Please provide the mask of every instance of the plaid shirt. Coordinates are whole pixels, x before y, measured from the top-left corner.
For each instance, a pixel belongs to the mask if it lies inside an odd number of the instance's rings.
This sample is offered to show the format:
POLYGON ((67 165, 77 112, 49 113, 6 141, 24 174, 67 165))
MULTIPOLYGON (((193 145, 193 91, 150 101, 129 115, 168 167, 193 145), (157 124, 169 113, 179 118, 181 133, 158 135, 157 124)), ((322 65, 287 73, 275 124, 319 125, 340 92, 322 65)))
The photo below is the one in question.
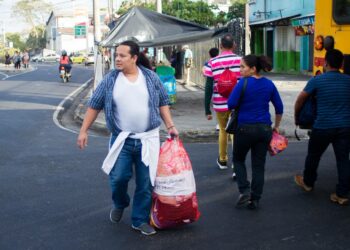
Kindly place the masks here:
MULTIPOLYGON (((100 110, 104 109, 107 127, 111 132, 112 134, 117 135, 122 131, 117 127, 115 118, 116 104, 113 100, 113 91, 115 83, 120 71, 118 70, 113 70, 105 76, 97 87, 92 96, 88 104, 89 107, 96 110, 100 110)), ((161 122, 160 112, 159 107, 168 105, 169 101, 167 93, 162 83, 156 73, 140 65, 139 67, 144 75, 145 76, 149 97, 150 119, 149 126, 145 132, 153 129, 160 126, 161 122)))

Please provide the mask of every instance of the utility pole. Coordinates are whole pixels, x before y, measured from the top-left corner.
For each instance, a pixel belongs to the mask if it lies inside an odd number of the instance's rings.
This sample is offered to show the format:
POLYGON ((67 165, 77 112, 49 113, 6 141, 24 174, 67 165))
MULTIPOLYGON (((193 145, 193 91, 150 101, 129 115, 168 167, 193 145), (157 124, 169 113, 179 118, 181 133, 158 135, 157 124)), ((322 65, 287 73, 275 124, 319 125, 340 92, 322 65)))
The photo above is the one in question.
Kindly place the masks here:
POLYGON ((249 17, 249 3, 246 3, 245 6, 245 55, 247 55, 251 54, 250 43, 250 34, 249 17))
POLYGON ((108 0, 108 14, 110 18, 109 22, 113 21, 112 20, 113 12, 113 0, 108 0))
MULTIPOLYGON (((162 61, 163 57, 163 51, 161 47, 159 50, 158 48, 157 55, 157 62, 160 63, 158 62, 162 61)), ((157 7, 157 11, 158 13, 162 13, 162 0, 156 0, 157 7)))
POLYGON ((160 0, 156 0, 157 6, 157 11, 158 13, 162 13, 162 1, 160 0))
POLYGON ((94 40, 95 44, 101 41, 101 37, 100 20, 100 1, 98 0, 93 0, 93 16, 94 30, 94 40))
POLYGON ((100 1, 98 0, 93 0, 93 19, 94 27, 93 25, 94 37, 94 56, 95 60, 94 69, 95 76, 94 83, 94 89, 96 89, 97 85, 102 78, 102 62, 101 55, 98 54, 98 44, 101 40, 100 18, 100 1))

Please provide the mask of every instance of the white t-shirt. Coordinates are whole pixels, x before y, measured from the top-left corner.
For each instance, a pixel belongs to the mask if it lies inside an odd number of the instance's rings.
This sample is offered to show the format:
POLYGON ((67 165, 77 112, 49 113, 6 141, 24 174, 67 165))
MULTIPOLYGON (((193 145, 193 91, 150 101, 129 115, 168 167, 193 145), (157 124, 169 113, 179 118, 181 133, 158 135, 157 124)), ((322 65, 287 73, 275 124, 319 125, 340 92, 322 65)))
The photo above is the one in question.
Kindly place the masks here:
POLYGON ((113 92, 113 100, 116 105, 115 115, 117 126, 123 131, 127 131, 137 133, 145 132, 149 125, 150 110, 149 105, 149 95, 146 83, 146 80, 141 70, 138 67, 138 76, 135 82, 129 81, 121 71, 117 77, 113 92))

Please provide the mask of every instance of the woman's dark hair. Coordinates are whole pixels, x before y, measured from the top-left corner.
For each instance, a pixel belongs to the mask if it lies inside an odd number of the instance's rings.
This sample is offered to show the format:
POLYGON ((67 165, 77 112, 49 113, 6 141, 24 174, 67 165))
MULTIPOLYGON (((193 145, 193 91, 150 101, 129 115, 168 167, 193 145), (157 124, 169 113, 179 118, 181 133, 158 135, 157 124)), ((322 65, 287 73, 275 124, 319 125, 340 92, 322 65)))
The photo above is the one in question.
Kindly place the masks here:
POLYGON ((251 68, 254 67, 256 67, 257 74, 258 73, 262 70, 266 72, 271 71, 272 69, 272 65, 271 61, 268 57, 264 56, 249 55, 245 56, 241 59, 245 62, 245 64, 251 68))
POLYGON ((209 54, 211 58, 218 56, 219 53, 219 49, 217 48, 212 48, 209 50, 209 54))
POLYGON ((121 45, 128 46, 130 51, 131 56, 135 56, 135 54, 138 58, 136 63, 137 65, 141 65, 147 68, 152 70, 152 67, 150 62, 146 56, 142 53, 140 52, 140 48, 138 44, 136 42, 129 40, 128 40, 118 44, 121 45))

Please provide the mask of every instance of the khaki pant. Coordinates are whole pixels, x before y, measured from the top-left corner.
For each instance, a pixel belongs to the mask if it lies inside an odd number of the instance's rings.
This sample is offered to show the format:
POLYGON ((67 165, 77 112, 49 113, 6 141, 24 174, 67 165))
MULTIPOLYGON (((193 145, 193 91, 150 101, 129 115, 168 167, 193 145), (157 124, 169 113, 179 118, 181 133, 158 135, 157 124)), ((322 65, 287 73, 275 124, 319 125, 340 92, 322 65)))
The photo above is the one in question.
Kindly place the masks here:
POLYGON ((189 68, 185 67, 184 70, 184 83, 186 84, 190 84, 190 69, 192 68, 189 68))
POLYGON ((227 111, 225 112, 216 112, 217 119, 219 126, 219 137, 218 141, 219 147, 219 155, 220 161, 226 161, 228 160, 227 145, 228 139, 230 136, 231 140, 233 146, 233 135, 226 133, 225 128, 230 116, 231 111, 227 111))

